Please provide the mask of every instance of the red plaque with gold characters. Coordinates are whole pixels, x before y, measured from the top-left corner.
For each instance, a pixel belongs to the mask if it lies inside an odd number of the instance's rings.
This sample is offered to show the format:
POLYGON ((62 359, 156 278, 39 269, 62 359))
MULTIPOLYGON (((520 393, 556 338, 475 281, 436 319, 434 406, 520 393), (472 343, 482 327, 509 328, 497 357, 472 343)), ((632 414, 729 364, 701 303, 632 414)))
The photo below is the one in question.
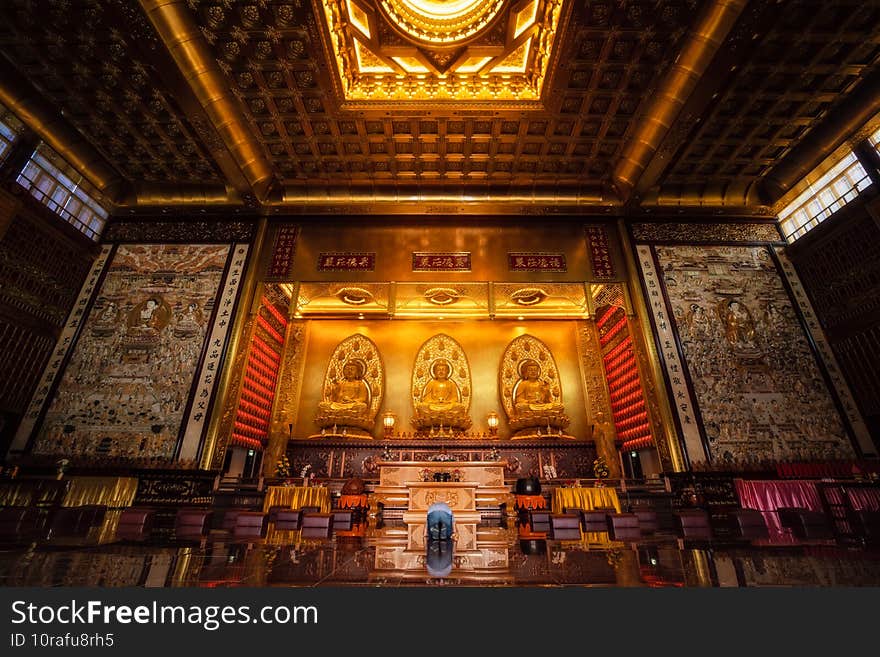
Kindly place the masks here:
POLYGON ((281 226, 276 234, 273 246, 271 261, 269 267, 268 275, 273 278, 284 277, 288 275, 292 267, 299 227, 297 226, 281 226))
POLYGON ((376 254, 373 252, 333 252, 325 253, 323 252, 319 254, 317 269, 319 271, 361 271, 372 272, 375 268, 375 258, 376 254))
POLYGON ((412 272, 421 272, 458 271, 467 272, 471 271, 471 256, 470 252, 413 252, 412 257, 412 272))
POLYGON ((509 271, 516 272, 567 272, 567 267, 565 255, 561 253, 527 252, 508 252, 508 265, 509 271))
POLYGON ((597 279, 611 279, 615 277, 615 272, 606 227, 598 225, 584 227, 589 250, 593 276, 597 279))

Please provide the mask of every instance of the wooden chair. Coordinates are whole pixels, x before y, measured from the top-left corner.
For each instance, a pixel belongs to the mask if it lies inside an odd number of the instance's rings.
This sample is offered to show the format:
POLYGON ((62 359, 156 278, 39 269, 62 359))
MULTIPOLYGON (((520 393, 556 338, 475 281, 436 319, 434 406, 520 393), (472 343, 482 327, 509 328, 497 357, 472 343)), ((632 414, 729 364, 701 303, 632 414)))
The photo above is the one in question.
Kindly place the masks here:
POLYGON ((824 540, 834 538, 833 532, 827 518, 824 513, 799 507, 780 507, 776 509, 781 525, 791 529, 794 536, 803 539, 820 539, 824 540))
POLYGON ((676 527, 679 534, 683 539, 712 540, 713 534, 708 513, 702 509, 680 509, 673 512, 676 522, 676 527))
POLYGON ((741 509, 734 509, 728 513, 731 529, 734 535, 739 538, 748 539, 760 539, 769 537, 769 530, 766 524, 762 513, 756 509, 746 508, 741 509))
POLYGON ((131 541, 142 541, 147 539, 150 535, 155 517, 155 511, 150 509, 136 508, 133 507, 122 510, 116 529, 116 538, 120 540, 131 541))
POLYGON ((261 512, 256 512, 240 511, 236 517, 236 521, 233 532, 233 537, 237 539, 252 539, 264 537, 267 530, 267 515, 261 512))
POLYGON ((175 519, 175 538, 183 540, 199 540, 206 535, 209 529, 209 522, 212 515, 212 510, 208 509, 190 508, 182 508, 177 511, 175 519))
POLYGON ((625 541, 638 541, 641 537, 641 531, 638 518, 635 513, 614 513, 607 515, 609 536, 612 540, 625 541))

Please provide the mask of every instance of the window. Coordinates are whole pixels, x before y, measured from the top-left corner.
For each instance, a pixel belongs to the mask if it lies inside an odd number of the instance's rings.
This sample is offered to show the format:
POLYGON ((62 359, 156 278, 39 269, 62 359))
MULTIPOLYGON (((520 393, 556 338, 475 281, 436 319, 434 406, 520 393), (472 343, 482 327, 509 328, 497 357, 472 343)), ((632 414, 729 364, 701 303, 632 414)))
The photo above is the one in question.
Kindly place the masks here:
POLYGON ((58 215, 94 240, 98 238, 107 220, 108 212, 98 203, 99 194, 97 190, 46 145, 41 143, 34 152, 17 179, 18 183, 25 187, 32 195, 58 215))
POLYGON ((880 154, 880 128, 878 128, 873 134, 869 136, 869 141, 876 151, 880 154))
POLYGON ((4 106, 0 105, 0 164, 4 161, 8 155, 14 142, 15 142, 23 128, 23 124, 13 115, 4 106))
POLYGON ((808 188, 783 209, 778 216, 781 229, 786 239, 792 243, 858 196, 859 193, 871 184, 871 180, 854 153, 850 152, 827 172, 808 186, 808 188))

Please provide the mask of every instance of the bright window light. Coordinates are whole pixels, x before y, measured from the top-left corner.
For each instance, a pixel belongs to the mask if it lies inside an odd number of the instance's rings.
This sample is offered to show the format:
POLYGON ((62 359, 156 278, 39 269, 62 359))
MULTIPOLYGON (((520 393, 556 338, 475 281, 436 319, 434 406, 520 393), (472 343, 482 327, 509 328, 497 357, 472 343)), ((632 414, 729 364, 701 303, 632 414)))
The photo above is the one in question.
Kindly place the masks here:
POLYGON ((854 153, 849 152, 843 158, 821 177, 809 185, 807 189, 784 208, 778 215, 779 223, 784 236, 789 242, 793 242, 836 212, 842 207, 857 197, 859 193, 871 184, 871 180, 854 153))
POLYGON ((108 212, 98 203, 98 191, 46 145, 41 142, 17 178, 17 182, 27 189, 34 197, 62 218, 93 240, 97 240, 107 220, 108 212))

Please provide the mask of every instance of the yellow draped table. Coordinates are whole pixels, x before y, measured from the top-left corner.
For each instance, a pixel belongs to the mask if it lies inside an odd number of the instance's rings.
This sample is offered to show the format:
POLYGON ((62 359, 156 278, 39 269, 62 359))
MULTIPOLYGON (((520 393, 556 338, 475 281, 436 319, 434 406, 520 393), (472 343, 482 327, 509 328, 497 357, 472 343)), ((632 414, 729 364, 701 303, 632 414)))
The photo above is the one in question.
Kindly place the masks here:
POLYGON ((329 513, 331 508, 331 502, 328 488, 323 486, 297 487, 269 486, 266 491, 264 502, 263 511, 267 513, 272 506, 280 506, 298 510, 304 506, 318 506, 321 513, 329 513))
POLYGON ((553 490, 552 510, 553 514, 560 514, 565 509, 578 509, 591 510, 597 508, 613 508, 617 513, 621 512, 620 503, 615 489, 607 487, 594 488, 578 487, 567 488, 561 487, 553 490))
POLYGON ((55 500, 61 499, 60 506, 69 507, 91 505, 102 505, 110 509, 129 507, 134 501, 139 479, 131 477, 72 476, 63 480, 47 479, 24 479, 12 482, 5 482, 0 491, 0 506, 38 506, 50 504, 55 500), (63 491, 63 496, 58 493, 63 491))
POLYGON ((75 476, 70 478, 70 484, 62 502, 62 506, 69 507, 91 505, 101 505, 113 509, 128 507, 134 502, 138 481, 137 477, 117 477, 75 476))

